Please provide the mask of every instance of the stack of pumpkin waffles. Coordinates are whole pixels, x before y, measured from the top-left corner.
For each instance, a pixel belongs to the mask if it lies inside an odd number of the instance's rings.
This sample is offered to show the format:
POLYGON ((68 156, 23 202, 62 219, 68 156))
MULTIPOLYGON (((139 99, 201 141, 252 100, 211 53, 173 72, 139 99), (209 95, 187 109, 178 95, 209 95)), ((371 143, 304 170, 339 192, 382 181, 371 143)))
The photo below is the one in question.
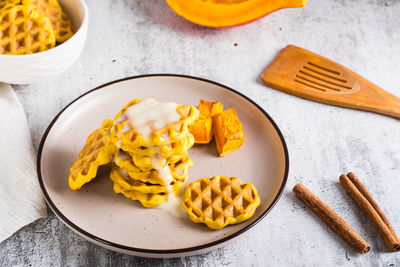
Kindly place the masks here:
POLYGON ((71 189, 78 190, 86 183, 95 178, 99 166, 112 162, 110 177, 114 184, 114 192, 120 193, 133 200, 139 200, 146 207, 153 207, 161 204, 176 196, 188 178, 188 170, 193 164, 187 153, 189 148, 194 145, 194 137, 189 131, 189 127, 198 117, 198 110, 190 105, 181 105, 173 103, 162 103, 152 99, 135 99, 125 105, 113 120, 105 120, 100 128, 94 131, 88 138, 84 147, 80 153, 77 160, 70 168, 69 183, 71 189))

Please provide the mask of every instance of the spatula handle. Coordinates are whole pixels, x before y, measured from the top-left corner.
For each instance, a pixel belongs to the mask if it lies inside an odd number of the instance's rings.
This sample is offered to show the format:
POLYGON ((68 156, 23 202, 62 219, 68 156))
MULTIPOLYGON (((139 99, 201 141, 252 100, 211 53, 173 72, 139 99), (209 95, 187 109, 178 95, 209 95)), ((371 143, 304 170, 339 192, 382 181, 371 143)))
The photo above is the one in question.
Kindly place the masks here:
POLYGON ((352 75, 358 76, 358 80, 360 84, 360 91, 354 94, 354 97, 357 97, 359 99, 352 108, 369 111, 389 116, 400 119, 400 98, 382 89, 376 85, 355 73, 352 75))

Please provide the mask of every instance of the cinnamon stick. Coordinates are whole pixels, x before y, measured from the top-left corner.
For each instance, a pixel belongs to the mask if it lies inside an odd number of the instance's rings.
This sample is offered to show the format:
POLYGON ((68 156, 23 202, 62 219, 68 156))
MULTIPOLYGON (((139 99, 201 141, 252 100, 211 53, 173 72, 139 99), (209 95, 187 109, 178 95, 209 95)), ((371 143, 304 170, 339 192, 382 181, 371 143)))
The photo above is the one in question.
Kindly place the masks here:
POLYGON ((340 176, 339 180, 342 185, 346 190, 352 197, 357 204, 364 212, 371 221, 381 236, 384 240, 390 251, 395 252, 400 251, 400 240, 387 218, 384 214, 375 200, 358 178, 354 175, 356 174, 350 172, 347 176, 344 174, 340 176))
POLYGON ((370 245, 361 237, 357 233, 350 225, 331 208, 325 203, 316 196, 309 190, 303 185, 300 183, 293 188, 293 192, 302 200, 303 200, 306 205, 311 208, 314 213, 325 223, 341 237, 354 248, 359 252, 363 254, 367 253, 370 249, 370 245))

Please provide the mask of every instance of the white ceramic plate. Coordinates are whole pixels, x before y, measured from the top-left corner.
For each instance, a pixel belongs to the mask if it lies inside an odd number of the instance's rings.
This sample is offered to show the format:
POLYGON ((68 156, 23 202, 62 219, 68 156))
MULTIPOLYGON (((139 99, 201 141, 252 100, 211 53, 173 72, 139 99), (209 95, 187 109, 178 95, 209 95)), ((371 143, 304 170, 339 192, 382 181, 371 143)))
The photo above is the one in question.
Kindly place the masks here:
POLYGON ((198 78, 174 75, 145 75, 120 80, 96 88, 79 97, 58 114, 46 131, 39 147, 38 164, 39 181, 46 200, 51 208, 67 226, 85 238, 99 245, 118 252, 139 256, 154 257, 177 257, 202 253, 224 245, 253 226, 269 212, 277 201, 284 188, 287 178, 289 165, 287 149, 282 135, 270 116, 260 107, 248 98, 232 89, 217 83, 198 78), (171 101, 183 104, 191 104, 197 106, 200 99, 219 101, 227 108, 235 107, 244 129, 245 141, 242 147, 224 157, 218 157, 214 143, 206 145, 197 145, 190 149, 190 156, 195 163, 189 172, 189 183, 205 176, 210 177, 219 175, 240 177, 243 182, 253 183, 258 190, 261 200, 261 204, 252 218, 248 221, 219 230, 211 230, 202 224, 194 224, 188 217, 178 217, 165 210, 155 208, 149 209, 143 208, 137 201, 133 201, 113 192, 112 183, 108 177, 107 167, 100 168, 98 177, 79 191, 71 191, 68 186, 69 167, 74 162, 88 135, 95 129, 99 127, 104 119, 111 118, 131 99, 151 97, 161 101, 171 101))

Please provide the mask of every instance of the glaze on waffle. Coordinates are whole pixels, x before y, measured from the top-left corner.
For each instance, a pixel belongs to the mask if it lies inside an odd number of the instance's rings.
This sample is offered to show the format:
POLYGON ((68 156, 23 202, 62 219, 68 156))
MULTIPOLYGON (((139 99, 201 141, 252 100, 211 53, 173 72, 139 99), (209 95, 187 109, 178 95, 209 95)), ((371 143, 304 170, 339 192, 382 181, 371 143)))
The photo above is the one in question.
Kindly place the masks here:
MULTIPOLYGON (((175 155, 181 155, 185 153, 188 149, 192 147, 195 141, 193 134, 188 134, 185 138, 167 145, 161 146, 145 147, 147 146, 135 147, 131 147, 128 153, 131 154, 135 154, 147 157, 151 157, 155 155, 159 155, 165 158, 171 157, 175 155)), ((121 149, 127 148, 127 146, 121 145, 121 149)))
POLYGON ((19 55, 35 53, 50 49, 54 47, 56 43, 54 33, 49 20, 30 7, 21 5, 17 5, 10 8, 0 10, 0 54, 19 55))
POLYGON ((100 128, 91 133, 87 139, 85 146, 79 154, 77 161, 70 166, 69 184, 70 188, 74 190, 78 190, 86 183, 92 180, 96 176, 97 172, 99 166, 104 165, 110 162, 112 155, 116 152, 116 148, 114 144, 110 141, 109 133, 113 124, 112 120, 105 120, 100 128))
MULTIPOLYGON (((199 112, 196 108, 190 105, 176 105, 176 112, 179 117, 177 121, 168 121, 168 118, 165 119, 165 124, 160 127, 156 124, 153 124, 151 121, 142 126, 134 125, 131 118, 129 118, 125 113, 132 107, 136 105, 140 105, 146 101, 152 104, 153 99, 144 99, 142 102, 140 99, 136 99, 124 106, 124 107, 114 120, 115 124, 111 134, 112 139, 115 145, 126 151, 131 152, 138 147, 145 147, 164 146, 182 139, 186 137, 189 133, 188 126, 193 123, 198 116, 199 112), (147 128, 150 130, 146 130, 143 134, 143 128, 147 128)), ((150 110, 143 110, 143 114, 136 117, 146 116, 146 112, 150 110)))
POLYGON ((63 11, 57 0, 22 0, 22 3, 27 6, 31 5, 35 7, 41 14, 49 19, 51 24, 52 25, 56 40, 58 43, 62 43, 66 41, 73 36, 74 32, 71 22, 68 17, 63 11))
POLYGON ((196 223, 205 223, 209 228, 216 229, 220 229, 229 224, 236 224, 244 221, 252 217, 256 209, 260 203, 260 199, 254 185, 248 183, 242 184, 240 179, 236 177, 216 176, 212 178, 202 178, 193 183, 189 184, 185 192, 185 197, 183 205, 190 217, 190 219, 196 223))
MULTIPOLYGON (((127 161, 119 161, 116 165, 126 171, 129 176, 133 179, 138 180, 142 182, 147 183, 166 185, 162 176, 161 178, 158 170, 152 169, 148 171, 142 171, 130 161, 126 160, 127 161)), ((168 166, 170 170, 171 175, 173 180, 186 180, 188 173, 188 169, 193 166, 193 162, 187 155, 175 164, 169 164, 168 166)))
POLYGON ((113 165, 110 175, 111 180, 125 190, 132 191, 132 190, 147 194, 151 193, 155 194, 162 193, 169 193, 167 185, 173 187, 177 184, 179 184, 181 188, 187 179, 187 176, 182 179, 175 179, 168 185, 155 184, 142 182, 142 181, 131 178, 127 172, 123 169, 115 165, 113 165))

